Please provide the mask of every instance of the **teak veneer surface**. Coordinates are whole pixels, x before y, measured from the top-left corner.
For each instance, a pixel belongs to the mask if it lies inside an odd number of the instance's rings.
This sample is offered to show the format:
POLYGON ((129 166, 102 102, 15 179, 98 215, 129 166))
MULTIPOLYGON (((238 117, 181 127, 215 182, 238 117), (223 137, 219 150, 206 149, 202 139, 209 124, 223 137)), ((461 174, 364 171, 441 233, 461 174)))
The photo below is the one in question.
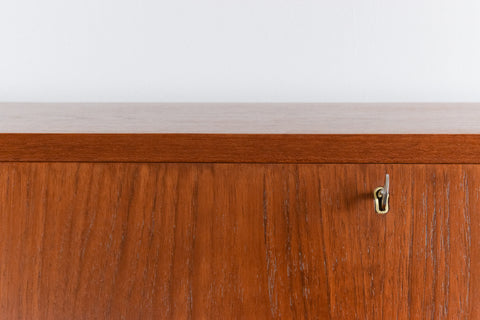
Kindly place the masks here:
POLYGON ((421 165, 197 164, 84 163, 1 163, 0 171, 0 319, 132 319, 235 318, 268 319, 273 318, 358 319, 479 319, 480 277, 480 215, 480 167, 476 165, 421 165), (391 175, 391 211, 385 216, 374 213, 372 190, 383 183, 385 172, 391 175))
POLYGON ((251 163, 480 163, 480 135, 337 135, 277 134, 0 134, 0 161, 77 162, 134 162, 251 163))

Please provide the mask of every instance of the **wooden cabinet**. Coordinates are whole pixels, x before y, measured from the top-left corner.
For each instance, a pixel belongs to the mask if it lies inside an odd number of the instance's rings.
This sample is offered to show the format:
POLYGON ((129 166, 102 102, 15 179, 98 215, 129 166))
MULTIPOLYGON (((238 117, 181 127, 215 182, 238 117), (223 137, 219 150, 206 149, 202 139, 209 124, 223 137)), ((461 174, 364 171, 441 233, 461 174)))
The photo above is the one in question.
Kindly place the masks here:
POLYGON ((480 312, 476 305, 480 292, 480 165, 478 160, 480 139, 477 135, 376 135, 188 134, 0 134, 0 253, 0 319, 173 319, 194 318, 217 319, 241 318, 258 319, 287 318, 336 319, 480 319, 480 312), (375 214, 373 190, 383 184, 387 172, 390 176, 390 211, 384 215, 375 214), (336 151, 343 147, 347 146, 341 155, 336 151))

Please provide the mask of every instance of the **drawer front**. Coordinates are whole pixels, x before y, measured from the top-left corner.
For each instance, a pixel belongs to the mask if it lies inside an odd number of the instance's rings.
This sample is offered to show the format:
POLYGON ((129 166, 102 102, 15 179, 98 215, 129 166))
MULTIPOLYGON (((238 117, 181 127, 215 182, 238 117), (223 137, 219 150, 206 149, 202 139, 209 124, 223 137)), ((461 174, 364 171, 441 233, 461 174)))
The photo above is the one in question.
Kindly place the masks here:
POLYGON ((475 306, 479 293, 480 241, 480 167, 476 165, 250 164, 42 163, 0 163, 0 314, 2 319, 47 319, 106 318, 110 319, 189 318, 296 318, 339 319, 368 318, 383 319, 404 318, 441 318, 480 317, 475 306), (374 212, 373 190, 384 182, 385 172, 391 175, 390 213, 379 215, 374 212))

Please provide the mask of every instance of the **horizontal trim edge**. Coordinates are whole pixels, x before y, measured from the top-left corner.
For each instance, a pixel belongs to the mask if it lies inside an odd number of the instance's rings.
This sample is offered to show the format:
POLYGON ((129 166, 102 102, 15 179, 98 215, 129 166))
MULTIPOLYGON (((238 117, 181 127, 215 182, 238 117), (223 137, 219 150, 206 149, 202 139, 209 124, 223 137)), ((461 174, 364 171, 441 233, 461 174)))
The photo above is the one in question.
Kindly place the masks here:
POLYGON ((0 134, 0 161, 37 162, 161 162, 228 163, 426 163, 480 163, 480 135, 470 134, 323 134, 23 134, 0 134))

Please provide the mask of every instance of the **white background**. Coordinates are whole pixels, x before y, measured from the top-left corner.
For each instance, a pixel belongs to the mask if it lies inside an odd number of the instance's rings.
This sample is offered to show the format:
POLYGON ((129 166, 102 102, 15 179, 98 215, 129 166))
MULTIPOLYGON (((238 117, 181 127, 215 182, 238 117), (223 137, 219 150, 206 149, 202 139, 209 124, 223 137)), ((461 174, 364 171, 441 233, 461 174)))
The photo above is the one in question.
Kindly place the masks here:
POLYGON ((0 0, 0 101, 142 101, 165 102, 173 101, 208 102, 230 101, 251 102, 300 102, 461 101, 480 101, 480 1, 475 0, 169 0, 0 0))

